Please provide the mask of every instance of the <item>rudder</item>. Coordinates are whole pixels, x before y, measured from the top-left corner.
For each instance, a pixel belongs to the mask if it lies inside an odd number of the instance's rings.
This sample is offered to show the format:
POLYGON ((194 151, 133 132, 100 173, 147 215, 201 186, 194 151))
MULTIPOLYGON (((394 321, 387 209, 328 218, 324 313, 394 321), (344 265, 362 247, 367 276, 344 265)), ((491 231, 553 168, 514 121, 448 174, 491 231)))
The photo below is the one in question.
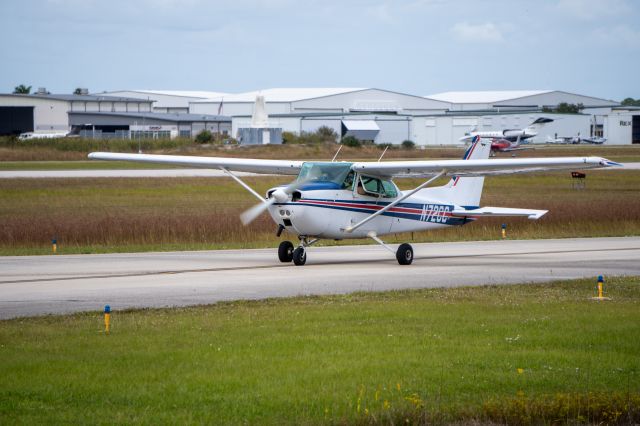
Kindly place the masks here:
MULTIPOLYGON (((440 187, 430 188, 424 190, 430 197, 434 197, 449 202, 458 206, 469 207, 475 207, 479 206, 484 182, 484 177, 462 177, 454 176, 448 183, 440 187)), ((484 140, 476 135, 472 140, 471 144, 463 156, 463 160, 473 160, 488 159, 490 154, 491 146, 491 140, 484 140)))

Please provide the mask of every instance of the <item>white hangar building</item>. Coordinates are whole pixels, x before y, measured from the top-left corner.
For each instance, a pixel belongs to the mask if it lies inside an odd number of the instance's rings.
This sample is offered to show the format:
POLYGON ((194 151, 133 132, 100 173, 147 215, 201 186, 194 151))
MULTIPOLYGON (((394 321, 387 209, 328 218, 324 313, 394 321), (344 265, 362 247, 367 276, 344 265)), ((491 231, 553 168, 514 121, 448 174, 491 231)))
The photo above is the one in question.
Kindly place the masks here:
POLYGON ((48 94, 45 89, 39 89, 37 94, 0 94, 0 135, 17 134, 28 132, 45 133, 57 132, 64 133, 71 131, 69 112, 110 112, 139 113, 151 111, 151 101, 123 97, 83 95, 48 94))
POLYGON ((520 90, 516 91, 484 91, 446 92, 425 96, 431 99, 436 99, 450 104, 450 112, 445 116, 416 117, 414 125, 416 141, 422 144, 448 144, 457 143, 458 139, 471 130, 492 131, 507 129, 519 129, 527 126, 537 118, 542 116, 554 119, 554 121, 545 125, 539 130, 538 135, 529 141, 536 143, 543 143, 551 139, 598 136, 607 138, 606 144, 623 144, 640 143, 637 139, 631 138, 631 130, 619 129, 621 122, 634 121, 609 119, 610 114, 620 114, 616 110, 621 103, 615 101, 556 90, 520 90), (544 112, 543 109, 552 109, 562 102, 569 104, 582 104, 584 108, 581 114, 552 114, 544 112))
POLYGON ((264 96, 268 114, 288 114, 370 112, 417 114, 441 111, 446 111, 449 107, 448 103, 413 95, 372 88, 276 88, 225 96, 212 99, 195 101, 190 103, 190 113, 217 114, 219 108, 221 114, 232 116, 251 116, 257 94, 264 96))
POLYGON ((322 126, 332 127, 339 135, 353 134, 368 138, 375 134, 374 142, 379 143, 399 143, 411 136, 411 116, 421 114, 444 113, 450 108, 448 103, 408 94, 373 88, 275 88, 232 95, 211 99, 190 102, 190 112, 194 114, 215 114, 219 113, 232 117, 232 135, 237 137, 238 129, 250 127, 253 107, 257 95, 264 96, 269 117, 269 126, 296 133, 313 131, 322 126))
POLYGON ((506 129, 520 129, 525 128, 538 118, 543 117, 553 119, 553 122, 547 123, 538 130, 538 135, 530 139, 530 143, 544 143, 551 139, 561 137, 590 136, 592 119, 590 115, 582 114, 558 114, 544 113, 536 110, 528 111, 510 111, 498 113, 493 111, 466 113, 453 111, 445 114, 413 117, 413 140, 420 145, 451 145, 464 143, 458 140, 473 130, 482 131, 498 131, 506 129))
MULTIPOLYGON (((95 95, 100 96, 114 96, 140 99, 153 102, 153 112, 162 113, 189 113, 189 103, 195 101, 221 97, 229 95, 223 92, 201 91, 186 91, 164 90, 122 90, 118 91, 103 92, 95 95)), ((213 114, 219 115, 216 110, 213 114)))
POLYGON ((526 110, 552 108, 563 102, 570 104, 582 104, 588 112, 601 113, 608 112, 611 107, 619 106, 619 102, 555 90, 516 90, 514 91, 456 91, 439 93, 425 96, 427 98, 434 99, 449 103, 451 111, 484 111, 488 110, 503 111, 526 110))

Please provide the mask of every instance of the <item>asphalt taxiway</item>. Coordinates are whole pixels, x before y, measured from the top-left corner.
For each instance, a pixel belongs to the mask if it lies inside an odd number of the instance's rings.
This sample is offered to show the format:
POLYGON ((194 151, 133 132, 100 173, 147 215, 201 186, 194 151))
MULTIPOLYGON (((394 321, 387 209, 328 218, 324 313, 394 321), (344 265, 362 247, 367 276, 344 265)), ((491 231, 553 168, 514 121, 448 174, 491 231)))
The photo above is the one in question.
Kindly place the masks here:
POLYGON ((279 263, 274 249, 90 255, 63 255, 0 257, 0 318, 4 318, 101 309, 106 303, 116 310, 125 308, 179 306, 213 303, 224 300, 252 299, 317 294, 332 294, 359 291, 378 291, 394 289, 539 282, 551 280, 590 277, 601 275, 640 275, 640 237, 602 238, 441 243, 414 244, 415 260, 411 266, 400 266, 389 252, 376 245, 362 246, 310 247, 307 264, 301 267, 279 263))

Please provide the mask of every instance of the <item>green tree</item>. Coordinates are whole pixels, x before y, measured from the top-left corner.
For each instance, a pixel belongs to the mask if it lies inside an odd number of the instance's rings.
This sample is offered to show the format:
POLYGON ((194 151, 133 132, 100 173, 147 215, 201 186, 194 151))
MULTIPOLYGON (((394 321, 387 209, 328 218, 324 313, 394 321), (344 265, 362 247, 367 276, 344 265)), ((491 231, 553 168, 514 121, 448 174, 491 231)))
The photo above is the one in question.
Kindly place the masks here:
POLYGON ((16 94, 30 94, 30 93, 32 86, 25 86, 24 84, 20 84, 20 85, 15 87, 13 93, 16 94))
POLYGON ((82 88, 76 88, 73 93, 75 95, 81 95, 82 93, 82 88))
POLYGON ((572 113, 576 114, 581 112, 580 111, 584 109, 584 105, 581 103, 575 104, 571 104, 564 102, 560 102, 556 107, 553 112, 560 113, 572 113))
POLYGON ((346 146, 353 147, 361 147, 362 145, 361 141, 355 137, 353 136, 345 136, 347 137, 343 137, 341 143, 346 146))
POLYGON ((407 149, 411 149, 415 148, 415 144, 413 141, 409 140, 404 140, 401 144, 402 148, 407 149))
POLYGON ((636 99, 629 97, 627 98, 625 98, 621 103, 621 105, 626 106, 640 106, 640 99, 636 99))
POLYGON ((293 144, 300 143, 295 133, 288 131, 283 131, 282 134, 282 143, 285 144, 293 144))
POLYGON ((337 143, 338 134, 334 129, 327 126, 320 126, 316 131, 317 135, 321 137, 322 141, 323 142, 337 143))
POLYGON ((213 136, 211 132, 210 131, 205 129, 196 135, 195 140, 197 143, 206 144, 204 143, 209 143, 213 140, 213 136))

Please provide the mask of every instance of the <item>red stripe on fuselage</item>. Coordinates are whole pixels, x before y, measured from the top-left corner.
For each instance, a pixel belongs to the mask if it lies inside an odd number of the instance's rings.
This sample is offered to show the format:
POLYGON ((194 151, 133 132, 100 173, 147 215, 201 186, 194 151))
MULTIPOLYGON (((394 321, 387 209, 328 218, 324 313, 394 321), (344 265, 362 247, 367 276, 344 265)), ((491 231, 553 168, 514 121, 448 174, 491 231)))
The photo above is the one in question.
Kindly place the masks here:
MULTIPOLYGON (((336 202, 317 200, 301 199, 299 202, 303 203, 330 206, 354 208, 366 210, 371 210, 375 211, 380 210, 386 206, 379 205, 363 204, 355 202, 352 203, 348 202, 336 202)), ((415 208, 401 207, 393 207, 387 211, 399 213, 422 214, 424 210, 415 208)), ((439 212, 445 216, 453 216, 450 212, 446 211, 444 212, 437 209, 424 211, 427 214, 432 214, 439 212)))

